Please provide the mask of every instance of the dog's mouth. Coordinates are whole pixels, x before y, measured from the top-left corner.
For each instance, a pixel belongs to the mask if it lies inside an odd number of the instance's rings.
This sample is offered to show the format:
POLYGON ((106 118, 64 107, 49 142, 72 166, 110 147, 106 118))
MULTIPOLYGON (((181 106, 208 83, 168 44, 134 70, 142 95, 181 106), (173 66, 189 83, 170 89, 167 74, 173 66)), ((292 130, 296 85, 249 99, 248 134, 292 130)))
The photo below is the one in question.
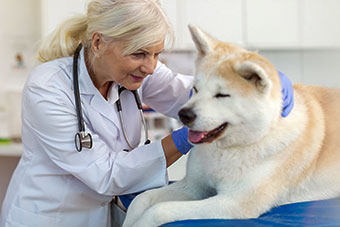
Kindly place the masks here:
POLYGON ((189 130, 189 133, 188 138, 190 142, 194 144, 205 143, 209 143, 211 142, 221 135, 222 133, 226 128, 228 124, 229 123, 225 123, 210 131, 197 131, 189 130))

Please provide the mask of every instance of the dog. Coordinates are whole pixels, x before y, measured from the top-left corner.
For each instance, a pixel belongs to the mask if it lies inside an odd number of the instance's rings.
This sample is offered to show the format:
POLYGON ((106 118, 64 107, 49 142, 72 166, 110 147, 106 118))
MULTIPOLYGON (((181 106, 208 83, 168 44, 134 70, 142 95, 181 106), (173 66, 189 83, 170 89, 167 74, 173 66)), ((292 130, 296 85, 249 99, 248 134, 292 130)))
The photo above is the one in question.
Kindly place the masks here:
POLYGON ((189 141, 194 144, 187 161, 187 172, 185 177, 179 181, 161 188, 149 190, 137 196, 130 206, 123 227, 131 227, 158 226, 165 223, 187 219, 239 219, 256 218, 273 207, 289 203, 332 198, 340 196, 340 140, 337 134, 340 130, 340 89, 298 84, 294 85, 294 107, 287 117, 282 117, 282 99, 280 79, 274 66, 266 59, 257 53, 248 51, 241 47, 228 43, 218 41, 194 25, 188 25, 198 52, 196 62, 196 79, 194 85, 194 94, 179 112, 180 119, 189 129, 189 141))

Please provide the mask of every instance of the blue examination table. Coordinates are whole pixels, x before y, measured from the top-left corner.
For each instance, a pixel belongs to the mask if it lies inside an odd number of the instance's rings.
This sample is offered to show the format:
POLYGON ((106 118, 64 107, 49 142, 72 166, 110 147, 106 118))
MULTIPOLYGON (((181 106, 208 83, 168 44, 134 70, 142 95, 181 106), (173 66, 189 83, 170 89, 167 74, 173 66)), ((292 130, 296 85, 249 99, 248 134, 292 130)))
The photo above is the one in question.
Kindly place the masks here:
MULTIPOLYGON (((162 225, 162 227, 223 227, 227 226, 232 227, 264 227, 275 226, 280 227, 293 226, 324 227, 340 227, 340 198, 335 199, 325 200, 298 203, 283 205, 272 209, 268 212, 255 219, 238 220, 214 219, 188 220, 178 221, 162 225)), ((125 207, 127 208, 133 199, 138 194, 131 194, 129 195, 120 196, 120 199, 125 207)))

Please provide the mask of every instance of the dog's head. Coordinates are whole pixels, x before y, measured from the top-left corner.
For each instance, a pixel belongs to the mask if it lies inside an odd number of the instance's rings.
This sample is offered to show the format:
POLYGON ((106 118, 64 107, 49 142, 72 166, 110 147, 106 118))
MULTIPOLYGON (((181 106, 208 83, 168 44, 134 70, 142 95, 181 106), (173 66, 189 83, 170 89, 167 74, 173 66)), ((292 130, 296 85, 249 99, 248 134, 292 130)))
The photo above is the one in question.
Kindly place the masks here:
POLYGON ((194 42, 198 51, 198 55, 196 61, 196 79, 194 84, 193 95, 189 101, 183 107, 179 112, 179 117, 182 122, 189 127, 189 141, 196 144, 203 143, 218 143, 218 146, 225 147, 239 145, 244 145, 256 142, 266 135, 272 126, 280 117, 281 110, 282 106, 280 81, 276 70, 270 62, 256 53, 248 51, 240 47, 227 43, 218 41, 195 26, 190 25, 189 28, 194 42))

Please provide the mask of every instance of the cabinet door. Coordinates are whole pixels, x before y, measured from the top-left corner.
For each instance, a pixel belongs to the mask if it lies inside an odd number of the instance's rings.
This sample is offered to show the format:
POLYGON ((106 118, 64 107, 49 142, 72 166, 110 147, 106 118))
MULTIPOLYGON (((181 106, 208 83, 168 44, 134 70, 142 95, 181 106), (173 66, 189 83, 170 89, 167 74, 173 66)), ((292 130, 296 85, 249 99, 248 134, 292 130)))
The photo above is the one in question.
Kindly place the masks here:
POLYGON ((246 10, 245 14, 246 20, 246 40, 248 46, 262 47, 266 48, 267 47, 295 47, 299 46, 299 1, 295 0, 246 0, 246 10))
POLYGON ((340 0, 302 0, 302 43, 303 47, 340 47, 340 0))
POLYGON ((203 0, 181 0, 177 2, 178 15, 177 20, 178 41, 179 41, 177 48, 188 48, 190 49, 194 47, 188 28, 188 24, 195 24, 211 35, 220 40, 242 44, 242 1, 238 0, 215 0, 211 1, 203 0))

